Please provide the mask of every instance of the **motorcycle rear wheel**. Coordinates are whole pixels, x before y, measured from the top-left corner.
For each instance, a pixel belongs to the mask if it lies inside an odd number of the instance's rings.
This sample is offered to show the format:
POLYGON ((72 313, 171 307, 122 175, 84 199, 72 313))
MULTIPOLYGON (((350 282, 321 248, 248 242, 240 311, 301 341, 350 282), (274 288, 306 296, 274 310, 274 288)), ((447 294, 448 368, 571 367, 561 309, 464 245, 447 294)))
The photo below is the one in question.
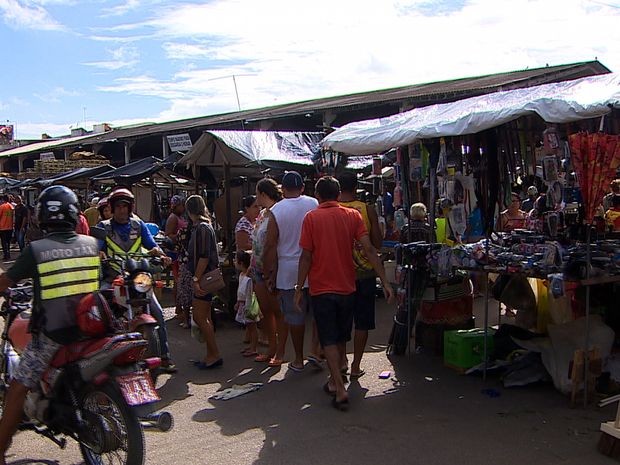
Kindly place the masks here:
MULTIPOLYGON (((111 450, 98 453, 80 442, 80 449, 86 465, 144 465, 145 448, 143 431, 136 415, 127 404, 118 389, 113 385, 109 383, 102 386, 93 388, 85 392, 81 399, 81 405, 83 409, 102 416, 110 430, 110 437, 101 439, 103 443, 114 444, 118 443, 118 447, 111 450)), ((107 448, 101 444, 103 449, 107 448)))

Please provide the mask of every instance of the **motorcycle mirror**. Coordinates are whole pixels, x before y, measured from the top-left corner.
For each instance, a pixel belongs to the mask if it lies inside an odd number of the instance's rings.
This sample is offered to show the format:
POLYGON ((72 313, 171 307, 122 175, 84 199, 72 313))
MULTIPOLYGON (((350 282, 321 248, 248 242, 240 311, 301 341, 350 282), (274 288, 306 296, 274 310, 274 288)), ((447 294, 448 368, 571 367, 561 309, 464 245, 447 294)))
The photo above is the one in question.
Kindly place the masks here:
POLYGON ((105 240, 107 235, 107 234, 104 228, 99 227, 95 226, 91 226, 93 227, 90 227, 90 235, 95 238, 101 240, 105 240))

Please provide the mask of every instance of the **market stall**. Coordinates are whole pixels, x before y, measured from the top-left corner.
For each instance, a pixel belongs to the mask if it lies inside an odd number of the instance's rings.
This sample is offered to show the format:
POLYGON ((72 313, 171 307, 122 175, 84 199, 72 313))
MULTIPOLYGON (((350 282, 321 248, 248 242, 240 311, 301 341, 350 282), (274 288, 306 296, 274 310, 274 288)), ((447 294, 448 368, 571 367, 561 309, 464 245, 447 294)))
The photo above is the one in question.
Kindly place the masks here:
MULTIPOLYGON (((287 169, 295 169, 302 172, 314 172, 313 158, 320 155, 319 142, 325 134, 317 132, 232 131, 205 131, 188 152, 176 164, 192 169, 196 179, 200 179, 206 175, 205 170, 216 180, 223 190, 223 194, 211 203, 216 219, 222 230, 225 257, 223 261, 225 278, 229 284, 235 275, 232 265, 234 226, 239 217, 242 196, 253 193, 254 183, 266 174, 282 173, 287 169)), ((230 299, 234 300, 234 286, 228 285, 230 299)))
MULTIPOLYGON (((584 330, 585 373, 588 373, 589 325, 589 286, 602 281, 616 281, 620 272, 620 244, 604 226, 592 231, 596 224, 594 211, 602 200, 603 189, 615 175, 620 161, 620 75, 610 74, 523 89, 496 93, 449 103, 420 108, 382 119, 352 123, 328 135, 322 142, 324 150, 359 155, 376 154, 397 147, 396 180, 402 187, 404 213, 416 201, 424 201, 429 205, 430 221, 438 234, 443 224, 443 244, 412 244, 401 252, 402 279, 401 304, 396 320, 402 322, 408 343, 411 326, 402 320, 411 320, 412 307, 418 307, 423 291, 406 275, 423 268, 435 279, 459 270, 535 277, 550 282, 552 274, 585 287, 584 330), (512 218, 510 206, 516 194, 520 201, 529 185, 534 185, 540 193, 531 211, 512 218), (512 227, 506 227, 507 221, 496 221, 498 209, 511 221, 519 219, 512 227), (595 259, 591 258, 589 243, 592 234, 595 259), (579 269, 574 275, 564 276, 567 269, 579 269), (438 209, 436 199, 442 199, 438 209), (592 279, 595 272, 599 281, 592 279)), ((486 369, 489 287, 486 294, 483 342, 486 369)), ((545 288, 545 299, 551 293, 545 288)), ((512 296, 524 296, 513 291, 512 296)))
POLYGON ((185 197, 190 192, 196 191, 198 185, 195 181, 177 173, 169 165, 154 157, 147 157, 118 168, 107 171, 92 177, 92 183, 105 189, 114 186, 126 186, 131 188, 136 198, 136 212, 140 217, 161 225, 162 219, 167 217, 167 201, 162 201, 163 198, 167 199, 176 193, 182 192, 185 197))

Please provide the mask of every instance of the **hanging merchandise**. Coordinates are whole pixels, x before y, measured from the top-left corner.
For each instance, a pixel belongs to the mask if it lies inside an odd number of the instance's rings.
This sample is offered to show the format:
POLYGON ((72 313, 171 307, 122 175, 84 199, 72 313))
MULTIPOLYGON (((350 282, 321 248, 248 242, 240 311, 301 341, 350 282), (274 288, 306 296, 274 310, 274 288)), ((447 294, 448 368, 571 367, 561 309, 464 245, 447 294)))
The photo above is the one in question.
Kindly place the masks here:
POLYGON ((452 229, 457 236, 462 237, 464 234, 467 226, 466 219, 465 209, 463 204, 457 204, 452 207, 450 211, 449 216, 450 225, 452 229))
POLYGON ((415 145, 411 145, 410 151, 411 155, 409 161, 409 177, 410 181, 415 182, 423 180, 425 176, 423 167, 422 152, 422 144, 417 144, 415 145))
POLYGON ((382 161, 380 156, 379 155, 375 155, 372 159, 372 174, 376 176, 380 176, 382 173, 382 161))
POLYGON ((555 126, 550 125, 543 132, 543 141, 544 153, 547 155, 556 155, 560 146, 560 140, 555 126))
MULTIPOLYGON (((399 163, 394 164, 394 176, 396 184, 394 189, 393 196, 393 208, 397 209, 403 206, 403 190, 401 186, 401 167, 399 163)), ((397 152, 397 159, 399 159, 400 149, 397 152)))
POLYGON ((419 145, 420 146, 422 165, 422 176, 423 178, 427 178, 429 174, 430 164, 430 153, 426 147, 421 141, 419 145))
POLYGON ((401 208, 403 204, 403 191, 399 181, 397 181, 393 194, 393 207, 396 209, 401 208))
POLYGON ((558 171, 557 161, 556 157, 552 155, 553 156, 547 156, 543 157, 542 161, 543 167, 543 178, 545 182, 550 183, 556 182, 559 178, 558 171))
MULTIPOLYGON (((472 175, 467 176, 460 173, 456 173, 454 180, 461 186, 462 190, 462 203, 464 203, 466 212, 469 214, 475 209, 478 202, 475 187, 475 179, 472 175)), ((456 189, 457 191, 460 189, 456 189)))
POLYGON ((558 212, 552 211, 554 212, 547 212, 544 216, 549 234, 553 238, 557 238, 558 232, 560 221, 560 217, 558 212))
MULTIPOLYGON (((381 195, 378 195, 376 200, 375 203, 375 207, 378 215, 380 216, 384 216, 383 201, 381 195)), ((377 194, 374 192, 373 190, 373 194, 377 194)), ((374 183, 373 186, 374 188, 374 183)))
POLYGON ((447 174, 447 152, 446 147, 445 140, 442 136, 440 139, 440 146, 439 157, 436 170, 436 176, 443 176, 447 174))
POLYGON ((572 157, 572 161, 581 191, 583 202, 586 223, 592 225, 597 207, 601 204, 606 189, 611 180, 615 177, 616 171, 620 165, 620 136, 601 133, 593 133, 579 132, 569 136, 572 157))
POLYGON ((380 197, 381 191, 381 178, 377 177, 372 179, 373 188, 372 190, 372 194, 380 197))
POLYGON ((400 231, 402 229, 406 222, 406 218, 404 210, 401 208, 397 210, 396 211, 394 217, 396 230, 400 231))

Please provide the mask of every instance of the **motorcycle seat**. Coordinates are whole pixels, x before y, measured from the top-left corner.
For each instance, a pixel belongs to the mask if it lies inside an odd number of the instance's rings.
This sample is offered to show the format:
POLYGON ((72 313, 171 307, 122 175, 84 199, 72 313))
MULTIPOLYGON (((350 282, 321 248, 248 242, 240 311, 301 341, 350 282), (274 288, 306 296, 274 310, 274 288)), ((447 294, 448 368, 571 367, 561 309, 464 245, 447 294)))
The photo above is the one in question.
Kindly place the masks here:
POLYGON ((91 355, 93 355, 101 350, 106 344, 112 340, 112 337, 105 337, 107 338, 95 339, 91 339, 75 342, 62 347, 56 354, 50 364, 53 367, 58 368, 81 359, 87 358, 91 355))

